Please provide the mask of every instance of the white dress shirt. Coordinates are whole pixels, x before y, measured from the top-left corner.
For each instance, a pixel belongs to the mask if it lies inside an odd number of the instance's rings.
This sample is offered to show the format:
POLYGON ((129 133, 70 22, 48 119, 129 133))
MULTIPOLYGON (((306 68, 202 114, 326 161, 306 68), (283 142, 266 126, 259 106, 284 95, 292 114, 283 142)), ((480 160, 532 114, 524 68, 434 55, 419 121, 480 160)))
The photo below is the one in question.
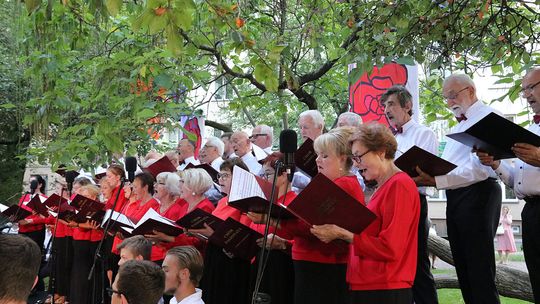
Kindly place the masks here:
POLYGON ((259 163, 258 163, 257 159, 253 154, 248 152, 243 156, 241 158, 248 168, 250 172, 256 175, 259 175, 263 166, 259 163))
MULTIPOLYGON (((415 145, 435 155, 438 155, 438 141, 434 132, 427 127, 418 123, 413 119, 411 119, 402 126, 402 133, 397 133, 395 137, 398 144, 398 146, 395 157, 396 159, 415 145)), ((424 195, 432 196, 435 192, 434 187, 418 187, 419 192, 424 195)))
POLYGON ((194 165, 199 165, 200 163, 201 162, 193 157, 195 156, 191 156, 185 159, 184 158, 184 163, 180 164, 177 169, 180 171, 184 170, 186 166, 190 163, 194 165))
POLYGON ((272 148, 272 146, 270 146, 263 149, 264 150, 262 151, 267 152, 265 153, 269 155, 273 153, 272 148))
POLYGON ((202 299, 202 290, 197 288, 195 289, 195 293, 185 298, 179 302, 177 301, 175 297, 171 298, 170 302, 168 303, 173 304, 205 304, 203 300, 202 299))
POLYGON ((210 165, 211 165, 212 168, 219 172, 220 171, 220 167, 221 165, 224 161, 222 157, 218 157, 212 161, 210 165))
MULTIPOLYGON (((497 174, 506 185, 514 189, 516 196, 521 199, 527 196, 540 196, 540 167, 531 166, 519 159, 515 159, 514 168, 506 161, 501 161, 500 166, 495 171, 497 174)), ((540 136, 540 124, 533 124, 527 129, 530 131, 540 136)))
MULTIPOLYGON (((496 178, 497 176, 490 167, 482 165, 475 153, 472 152, 472 148, 450 138, 449 137, 442 155, 442 158, 458 166, 447 175, 435 176, 436 186, 439 189, 456 189, 468 186, 486 179, 490 177, 496 178)), ((477 101, 468 108, 465 114, 467 119, 460 122, 450 130, 451 133, 463 132, 464 131, 490 113, 494 112, 502 116, 500 112, 497 111, 480 101, 477 101)))

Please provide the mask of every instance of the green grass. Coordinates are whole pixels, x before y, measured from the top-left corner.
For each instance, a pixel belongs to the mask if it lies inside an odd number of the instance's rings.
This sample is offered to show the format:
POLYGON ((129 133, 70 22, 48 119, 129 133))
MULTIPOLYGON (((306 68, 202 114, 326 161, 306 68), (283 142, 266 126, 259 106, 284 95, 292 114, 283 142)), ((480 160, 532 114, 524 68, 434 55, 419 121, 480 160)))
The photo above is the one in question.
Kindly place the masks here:
MULTIPOLYGON (((464 303, 461 294, 460 290, 456 289, 438 289, 438 294, 439 304, 459 304, 464 303)), ((500 296, 501 304, 526 304, 531 302, 514 299, 504 297, 500 296)))

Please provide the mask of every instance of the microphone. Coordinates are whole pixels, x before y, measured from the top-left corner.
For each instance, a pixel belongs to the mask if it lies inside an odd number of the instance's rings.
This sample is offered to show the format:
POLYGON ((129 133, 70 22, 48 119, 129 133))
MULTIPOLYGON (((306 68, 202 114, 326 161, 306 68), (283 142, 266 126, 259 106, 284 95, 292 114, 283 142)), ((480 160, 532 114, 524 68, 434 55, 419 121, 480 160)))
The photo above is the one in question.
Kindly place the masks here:
POLYGON ((38 187, 38 181, 36 179, 32 179, 30 182, 30 193, 33 195, 38 187))
POLYGON ((71 195, 73 187, 73 184, 75 179, 79 174, 78 172, 71 170, 65 172, 65 178, 67 185, 68 193, 71 195))
POLYGON ((133 181, 135 176, 134 174, 137 169, 137 160, 136 158, 132 156, 129 156, 125 158, 125 169, 128 174, 128 178, 131 184, 133 181))
POLYGON ((284 154, 284 167, 287 173, 289 181, 292 182, 293 177, 295 169, 294 155, 297 150, 297 134, 294 130, 288 129, 284 129, 286 130, 281 131, 279 140, 280 152, 284 154))

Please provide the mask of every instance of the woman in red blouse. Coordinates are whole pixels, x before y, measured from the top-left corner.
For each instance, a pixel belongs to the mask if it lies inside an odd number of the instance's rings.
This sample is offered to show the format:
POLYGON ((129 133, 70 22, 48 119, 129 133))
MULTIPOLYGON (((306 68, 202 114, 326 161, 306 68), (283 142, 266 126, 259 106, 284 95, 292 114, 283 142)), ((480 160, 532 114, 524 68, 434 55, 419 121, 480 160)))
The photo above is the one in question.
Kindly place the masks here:
MULTIPOLYGON (((349 253, 349 246, 342 242, 322 242, 309 231, 311 227, 299 220, 287 220, 281 222, 281 227, 295 238, 292 248, 292 255, 295 272, 295 304, 306 303, 347 303, 349 294, 345 278, 349 253)), ((364 195, 356 176, 350 172, 352 161, 350 157, 351 152, 349 142, 349 138, 354 130, 344 127, 335 129, 318 137, 314 143, 314 149, 317 155, 318 172, 324 175, 353 197, 360 203, 364 204, 364 195)))
POLYGON ((371 198, 368 208, 378 216, 361 234, 355 234, 335 225, 314 226, 311 231, 324 243, 339 239, 352 243, 347 266, 347 281, 351 290, 351 303, 380 303, 407 304, 412 303, 412 286, 416 272, 417 238, 417 230, 420 208, 416 185, 410 177, 395 166, 393 161, 398 144, 388 128, 380 123, 362 124, 351 138, 353 158, 366 180, 376 180, 378 187, 371 198))

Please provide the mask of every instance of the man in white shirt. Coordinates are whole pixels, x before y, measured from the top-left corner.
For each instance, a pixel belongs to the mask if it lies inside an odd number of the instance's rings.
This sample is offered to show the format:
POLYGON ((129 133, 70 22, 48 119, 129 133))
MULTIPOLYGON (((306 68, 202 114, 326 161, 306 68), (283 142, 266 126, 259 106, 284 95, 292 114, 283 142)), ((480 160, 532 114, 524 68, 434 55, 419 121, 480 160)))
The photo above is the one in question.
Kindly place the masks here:
POLYGON ((252 131, 252 135, 249 137, 252 143, 257 146, 264 150, 264 152, 268 155, 272 153, 273 135, 273 128, 267 125, 257 125, 252 131))
MULTIPOLYGON (((492 167, 505 184, 513 189, 517 197, 526 201, 525 205, 522 212, 522 229, 523 247, 525 260, 528 270, 533 291, 535 303, 540 303, 540 182, 540 148, 526 143, 517 143, 512 149, 518 158, 515 162, 513 167, 506 161, 494 161, 493 157, 486 153, 482 152, 476 152, 483 164, 492 167)), ((533 120, 528 130, 540 136, 540 68, 537 67, 530 70, 524 77, 522 81, 522 85, 521 94, 527 101, 533 114, 533 120)))
MULTIPOLYGON (((395 130, 395 135, 398 145, 398 149, 396 153, 396 159, 408 150, 415 145, 427 151, 437 155, 438 143, 435 133, 431 129, 416 122, 412 117, 413 113, 412 110, 413 106, 412 97, 405 87, 399 85, 390 87, 381 97, 380 100, 384 108, 385 114, 389 122, 395 130)), ((434 304, 438 303, 437 293, 434 279, 430 270, 431 265, 427 246, 427 242, 429 230, 428 215, 428 207, 426 195, 433 195, 433 188, 429 187, 418 187, 420 198, 420 215, 418 229, 418 249, 416 274, 413 286, 413 299, 416 304, 434 304)))
MULTIPOLYGON (((420 175, 414 179, 418 185, 435 186, 439 189, 446 189, 447 205, 447 231, 461 291, 465 303, 500 303, 499 297, 495 284, 495 271, 494 238, 499 219, 502 197, 501 188, 497 182, 495 172, 490 168, 482 165, 477 157, 470 148, 449 138, 441 157, 458 166, 447 175, 432 177, 417 168, 420 175)), ((460 122, 451 129, 451 133, 460 132, 468 128, 495 110, 477 99, 475 84, 470 77, 464 74, 454 74, 445 79, 443 83, 443 95, 449 108, 460 122)))
POLYGON ((224 145, 223 141, 216 137, 210 136, 203 147, 204 152, 205 152, 208 164, 212 166, 216 171, 220 172, 220 166, 224 161, 222 157, 224 149, 224 145))
POLYGON ((204 304, 202 297, 202 291, 197 287, 203 274, 203 259, 198 250, 191 246, 178 246, 169 250, 163 262, 162 267, 165 273, 165 294, 174 295, 169 304, 204 304))
POLYGON ((194 165, 198 165, 201 163, 194 156, 196 145, 195 143, 186 138, 184 138, 178 143, 177 150, 178 152, 180 165, 177 167, 178 171, 184 170, 186 166, 190 163, 194 165))
POLYGON ((234 152, 237 157, 241 158, 248 167, 251 173, 258 175, 260 173, 262 166, 258 161, 256 157, 251 153, 252 149, 248 134, 242 131, 238 131, 233 133, 231 137, 231 141, 234 152))

